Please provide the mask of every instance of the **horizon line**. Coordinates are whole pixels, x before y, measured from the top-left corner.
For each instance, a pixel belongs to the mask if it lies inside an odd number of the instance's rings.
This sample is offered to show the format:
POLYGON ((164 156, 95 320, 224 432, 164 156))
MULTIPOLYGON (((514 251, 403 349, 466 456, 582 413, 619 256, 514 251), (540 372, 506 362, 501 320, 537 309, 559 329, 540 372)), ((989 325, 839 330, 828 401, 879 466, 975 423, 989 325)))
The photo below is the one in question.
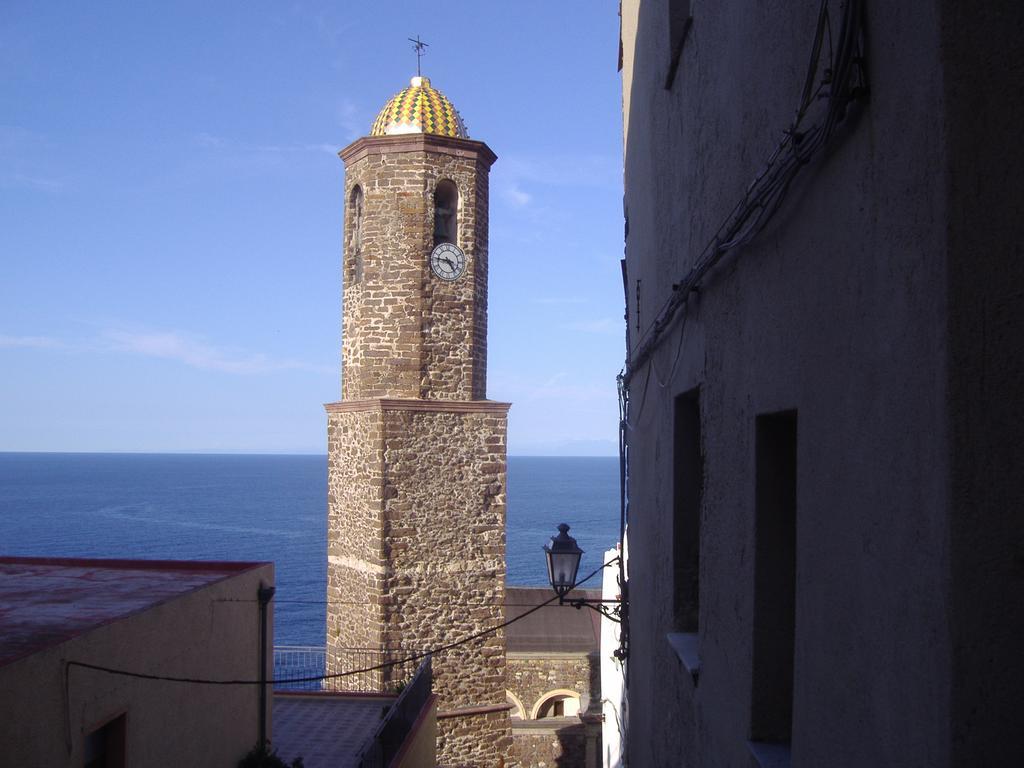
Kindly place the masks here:
MULTIPOLYGON (((325 452, 245 450, 231 449, 222 450, 212 449, 200 449, 198 450, 31 450, 0 450, 0 456, 5 455, 183 455, 206 456, 316 456, 325 458, 329 455, 325 452)), ((508 458, 618 458, 617 454, 555 454, 509 453, 508 458)))

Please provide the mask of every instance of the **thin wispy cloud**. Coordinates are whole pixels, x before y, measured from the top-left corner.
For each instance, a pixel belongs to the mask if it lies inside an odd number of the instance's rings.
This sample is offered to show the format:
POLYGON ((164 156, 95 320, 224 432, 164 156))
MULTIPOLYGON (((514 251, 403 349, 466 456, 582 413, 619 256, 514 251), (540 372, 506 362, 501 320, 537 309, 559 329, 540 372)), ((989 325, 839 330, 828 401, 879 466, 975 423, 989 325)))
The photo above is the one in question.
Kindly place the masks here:
POLYGON ((619 334, 624 331, 623 319, 603 318, 602 319, 571 322, 563 326, 566 330, 576 332, 600 334, 619 334))
POLYGON ((65 346, 62 342, 51 337, 41 336, 13 336, 0 334, 0 348, 21 348, 52 349, 61 348, 65 346))
POLYGON ((58 173, 53 173, 56 168, 53 158, 53 143, 43 134, 14 125, 0 125, 0 187, 50 192, 62 189, 67 185, 66 180, 58 173))
POLYGON ((495 177, 511 180, 512 185, 528 182, 532 185, 540 184, 561 187, 565 186, 611 188, 618 189, 622 182, 622 163, 619 157, 593 154, 576 155, 537 156, 523 155, 503 156, 500 167, 496 166, 495 177))
POLYGON ((302 370, 316 372, 327 372, 331 370, 329 366, 320 366, 294 360, 280 359, 261 353, 246 353, 222 349, 190 336, 172 331, 152 332, 108 331, 104 336, 108 351, 126 353, 170 360, 198 369, 246 375, 263 374, 287 370, 302 370))
POLYGON ((498 372, 491 376, 489 388, 500 396, 516 402, 537 401, 574 402, 605 402, 616 397, 615 383, 594 383, 582 380, 576 375, 570 376, 567 371, 556 372, 543 381, 523 379, 516 375, 505 376, 498 372))
POLYGON ((582 297, 534 297, 530 299, 531 303, 542 305, 555 306, 578 305, 588 303, 588 300, 582 297))
POLYGON ((56 179, 17 173, 0 176, 0 183, 6 187, 27 188, 42 191, 55 191, 63 189, 66 185, 64 181, 56 179))
POLYGON ((196 144, 201 147, 208 148, 220 148, 226 146, 226 139, 204 132, 200 132, 193 137, 196 144))
POLYGON ((43 147, 48 143, 43 135, 35 131, 20 126, 7 124, 0 124, 0 155, 14 151, 22 152, 29 149, 43 147))
POLYGON ((521 208, 529 205, 532 200, 532 196, 528 193, 524 191, 516 184, 512 184, 503 187, 501 193, 504 200, 514 207, 521 208))
POLYGON ((339 149, 334 144, 326 143, 265 144, 237 141, 203 132, 194 135, 193 140, 198 146, 209 149, 217 149, 235 152, 279 154, 292 153, 324 153, 335 154, 339 149))
POLYGON ((337 117, 338 123, 344 131, 346 140, 350 141, 369 133, 370 120, 357 105, 350 99, 343 97, 337 106, 337 117))
POLYGON ((336 368, 328 365, 319 365, 297 360, 280 358, 267 354, 225 349, 209 343, 196 336, 175 331, 140 331, 108 330, 88 340, 68 341, 46 336, 0 334, 0 349, 42 349, 59 351, 65 353, 112 354, 127 354, 173 361, 196 369, 243 375, 259 375, 291 370, 318 373, 334 373, 336 368))
POLYGON ((354 26, 354 22, 345 18, 343 13, 328 14, 323 12, 317 12, 312 17, 317 33, 334 46, 341 45, 354 26))

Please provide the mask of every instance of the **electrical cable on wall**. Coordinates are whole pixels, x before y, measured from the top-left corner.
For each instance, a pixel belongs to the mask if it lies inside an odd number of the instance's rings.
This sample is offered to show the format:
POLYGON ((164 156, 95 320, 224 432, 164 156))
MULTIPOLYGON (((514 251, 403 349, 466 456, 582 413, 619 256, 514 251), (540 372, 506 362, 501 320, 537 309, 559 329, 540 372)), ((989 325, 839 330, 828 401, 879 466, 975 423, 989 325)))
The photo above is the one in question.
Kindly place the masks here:
MULTIPOLYGON (((700 287, 704 278, 725 256, 755 239, 778 212, 798 174, 835 138, 837 128, 846 117, 851 104, 866 99, 868 92, 867 73, 864 58, 864 0, 846 0, 843 4, 838 38, 833 40, 828 0, 822 0, 800 99, 791 124, 761 170, 696 259, 692 270, 672 286, 671 295, 642 334, 638 326, 635 348, 626 314, 626 363, 617 378, 619 411, 620 505, 620 541, 624 547, 629 516, 630 430, 645 410, 651 375, 662 390, 671 384, 684 348, 688 301, 700 287), (681 313, 678 346, 667 377, 663 380, 655 369, 654 357, 681 313), (635 374, 645 367, 642 397, 634 415, 631 388, 635 374), (822 68, 822 52, 827 42, 827 65, 822 68), (818 120, 807 124, 812 113, 818 120)), ((621 649, 626 649, 628 641, 628 620, 622 619, 621 649)), ((634 311, 639 325, 639 280, 634 311)), ((623 277, 627 303, 626 264, 623 260, 623 277)), ((624 599, 628 584, 622 584, 624 599)), ((628 665, 624 669, 628 685, 628 665)))
POLYGON ((710 270, 732 251, 751 242, 766 226, 778 211, 797 175, 827 145, 846 116, 851 103, 864 99, 867 93, 867 76, 863 56, 863 0, 848 0, 843 4, 842 22, 834 51, 828 0, 822 0, 806 77, 794 118, 767 162, 702 251, 694 266, 686 276, 672 287, 672 294, 639 339, 636 348, 628 351, 626 364, 621 375, 628 388, 636 372, 652 359, 677 315, 710 270), (827 66, 822 68, 822 47, 827 39, 829 51, 827 66), (804 125, 813 112, 819 120, 809 125, 804 125), (825 102, 821 110, 812 109, 820 101, 825 102))

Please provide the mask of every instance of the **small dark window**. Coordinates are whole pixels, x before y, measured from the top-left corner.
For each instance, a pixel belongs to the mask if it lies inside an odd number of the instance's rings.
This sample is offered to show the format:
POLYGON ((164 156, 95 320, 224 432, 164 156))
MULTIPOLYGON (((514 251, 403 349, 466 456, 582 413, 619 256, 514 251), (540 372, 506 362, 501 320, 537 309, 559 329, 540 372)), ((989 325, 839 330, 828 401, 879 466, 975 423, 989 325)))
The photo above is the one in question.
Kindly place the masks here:
POLYGON ((361 187, 357 185, 353 188, 350 196, 349 213, 349 247, 352 258, 352 272, 350 276, 353 282, 358 282, 362 281, 363 265, 362 245, 363 239, 363 219, 364 197, 361 187))
POLYGON ((563 695, 555 695, 545 701, 540 707, 536 715, 536 719, 557 718, 572 716, 579 714, 579 700, 575 696, 563 695))
POLYGON ((691 6, 690 0, 669 0, 667 27, 669 38, 669 51, 670 59, 664 87, 667 91, 672 88, 688 31, 692 23, 691 6))
POLYGON ((694 389, 675 398, 673 476, 673 531, 674 631, 693 633, 698 632, 701 518, 704 471, 701 434, 699 389, 694 389))
POLYGON ((122 714, 86 736, 84 746, 84 768, 125 768, 126 716, 122 714))
POLYGON ((458 222, 458 191, 456 186, 451 180, 442 180, 437 185, 434 195, 434 246, 444 243, 450 243, 457 244, 458 222))
POLYGON ((757 416, 756 424, 755 531, 754 572, 753 663, 751 719, 751 740, 759 742, 774 742, 787 744, 791 741, 793 706, 797 555, 796 546, 797 500, 797 412, 793 410, 757 416))

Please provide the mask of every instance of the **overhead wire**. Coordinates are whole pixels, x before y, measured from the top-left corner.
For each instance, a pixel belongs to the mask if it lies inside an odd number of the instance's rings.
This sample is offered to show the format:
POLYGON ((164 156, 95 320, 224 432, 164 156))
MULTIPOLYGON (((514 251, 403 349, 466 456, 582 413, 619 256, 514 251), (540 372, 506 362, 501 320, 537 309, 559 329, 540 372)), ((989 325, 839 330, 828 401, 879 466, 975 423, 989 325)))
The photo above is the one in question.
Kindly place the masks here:
MULTIPOLYGON (((290 678, 260 680, 238 679, 219 680, 145 673, 74 660, 65 661, 65 686, 69 685, 69 675, 71 668, 76 667, 136 679, 204 685, 269 685, 307 683, 341 678, 372 672, 421 660, 475 641, 487 635, 492 634, 523 619, 560 599, 560 595, 555 594, 549 599, 512 618, 501 623, 487 627, 456 641, 400 658, 361 668, 337 673, 290 678)), ((577 582, 577 586, 584 584, 604 569, 615 563, 617 558, 602 564, 583 579, 577 582)))
MULTIPOLYGON (((280 599, 275 596, 272 602, 276 605, 317 605, 376 606, 380 604, 369 600, 316 600, 294 599, 280 599)), ((475 602, 469 601, 446 600, 444 605, 464 607, 499 606, 506 607, 534 607, 537 603, 505 602, 497 603, 480 600, 475 602)), ((258 603, 258 599, 244 598, 222 598, 212 601, 218 603, 258 603)), ((512 586, 513 589, 544 589, 541 587, 522 587, 512 586)))

